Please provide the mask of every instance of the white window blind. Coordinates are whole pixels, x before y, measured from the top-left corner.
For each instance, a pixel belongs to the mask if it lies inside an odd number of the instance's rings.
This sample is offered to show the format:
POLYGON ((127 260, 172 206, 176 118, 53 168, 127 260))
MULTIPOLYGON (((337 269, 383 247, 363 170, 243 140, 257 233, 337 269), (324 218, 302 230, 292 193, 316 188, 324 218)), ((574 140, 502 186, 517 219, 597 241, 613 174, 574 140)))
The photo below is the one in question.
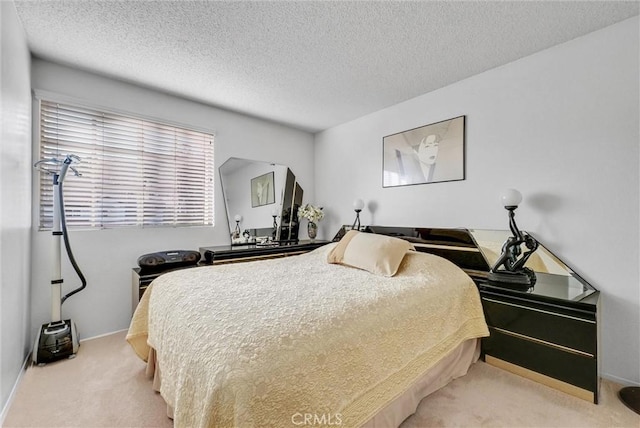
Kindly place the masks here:
MULTIPOLYGON (((82 161, 74 167, 83 175, 75 177, 70 170, 63 183, 66 219, 68 228, 96 228, 213 225, 214 201, 214 180, 213 135, 123 115, 41 100, 40 117, 40 158, 62 158, 68 154, 76 154, 82 161)), ((52 225, 53 200, 51 175, 40 173, 40 229, 50 229, 52 225)))

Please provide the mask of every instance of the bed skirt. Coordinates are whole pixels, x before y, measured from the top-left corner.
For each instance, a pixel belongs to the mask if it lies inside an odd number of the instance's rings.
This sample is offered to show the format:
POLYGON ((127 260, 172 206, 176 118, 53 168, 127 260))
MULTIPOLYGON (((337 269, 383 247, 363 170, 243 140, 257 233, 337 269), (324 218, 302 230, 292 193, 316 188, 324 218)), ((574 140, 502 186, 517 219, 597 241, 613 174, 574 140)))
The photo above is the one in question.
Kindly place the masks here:
MULTIPOLYGON (((380 428, 397 427, 407 418, 415 412, 421 400, 432 393, 443 387, 453 380, 466 374, 470 366, 479 359, 480 351, 480 339, 469 339, 462 343, 423 375, 406 391, 392 401, 365 424, 362 428, 380 428)), ((150 348, 146 369, 147 376, 153 380, 152 386, 154 391, 159 392, 162 378, 154 349, 150 348)), ((167 404, 167 416, 173 420, 173 409, 167 404)))

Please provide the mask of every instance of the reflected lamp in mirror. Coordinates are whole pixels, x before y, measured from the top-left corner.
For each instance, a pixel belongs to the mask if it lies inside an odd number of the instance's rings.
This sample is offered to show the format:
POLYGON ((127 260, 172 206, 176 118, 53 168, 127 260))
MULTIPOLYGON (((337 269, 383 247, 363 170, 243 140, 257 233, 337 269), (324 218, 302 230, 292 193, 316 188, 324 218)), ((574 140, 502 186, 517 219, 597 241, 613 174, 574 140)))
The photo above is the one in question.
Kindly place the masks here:
POLYGON ((359 199, 354 200, 353 205, 354 211, 356 212, 356 216, 352 227, 352 230, 357 230, 359 231, 361 226, 360 221, 360 216, 359 218, 360 213, 364 207, 364 203, 363 200, 358 198, 359 199))
POLYGON ((279 211, 277 209, 273 209, 271 213, 271 215, 273 219, 273 227, 272 238, 274 241, 277 240, 277 233, 278 229, 277 216, 279 215, 279 211))
POLYGON ((534 286, 536 279, 534 271, 525 265, 530 256, 535 252, 538 247, 538 243, 532 236, 525 232, 519 230, 515 221, 515 211, 522 200, 522 196, 520 192, 515 189, 508 189, 501 194, 501 201, 508 213, 509 221, 509 227, 513 236, 508 237, 502 248, 501 255, 491 268, 488 278, 491 283, 508 286, 520 289, 527 289, 534 286), (523 252, 523 244, 525 249, 523 252))
POLYGON ((242 216, 238 214, 236 214, 234 218, 236 225, 231 237, 233 238, 231 239, 239 239, 241 234, 240 227, 240 223, 242 219, 242 216))

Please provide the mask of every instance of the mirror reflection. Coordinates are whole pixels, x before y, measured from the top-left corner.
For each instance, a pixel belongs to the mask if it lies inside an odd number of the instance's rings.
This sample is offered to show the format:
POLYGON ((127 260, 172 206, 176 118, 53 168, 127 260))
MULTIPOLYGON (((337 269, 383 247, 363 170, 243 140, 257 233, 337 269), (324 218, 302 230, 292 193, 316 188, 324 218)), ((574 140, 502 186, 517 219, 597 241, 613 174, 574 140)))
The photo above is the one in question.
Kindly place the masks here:
POLYGON ((303 191, 296 181, 295 176, 288 167, 273 163, 232 157, 223 163, 219 169, 230 235, 234 244, 287 242, 297 240, 298 228, 297 207, 301 204, 303 191))
MULTIPOLYGON (((503 245, 511 234, 509 230, 492 230, 470 229, 470 231, 478 245, 489 266, 493 267, 501 254, 503 245)), ((539 247, 530 257, 525 266, 531 269, 535 272, 570 276, 573 271, 540 243, 539 247)), ((523 252, 527 249, 523 247, 523 252)))

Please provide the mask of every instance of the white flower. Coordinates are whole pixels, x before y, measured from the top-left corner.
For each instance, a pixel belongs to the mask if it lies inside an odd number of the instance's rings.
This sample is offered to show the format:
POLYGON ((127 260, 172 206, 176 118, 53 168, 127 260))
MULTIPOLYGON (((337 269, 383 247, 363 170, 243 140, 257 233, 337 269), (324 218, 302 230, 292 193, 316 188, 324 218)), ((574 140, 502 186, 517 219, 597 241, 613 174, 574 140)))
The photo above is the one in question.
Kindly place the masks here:
POLYGON ((306 218, 308 221, 316 223, 324 217, 323 208, 314 206, 309 204, 306 204, 298 209, 298 218, 306 218))

